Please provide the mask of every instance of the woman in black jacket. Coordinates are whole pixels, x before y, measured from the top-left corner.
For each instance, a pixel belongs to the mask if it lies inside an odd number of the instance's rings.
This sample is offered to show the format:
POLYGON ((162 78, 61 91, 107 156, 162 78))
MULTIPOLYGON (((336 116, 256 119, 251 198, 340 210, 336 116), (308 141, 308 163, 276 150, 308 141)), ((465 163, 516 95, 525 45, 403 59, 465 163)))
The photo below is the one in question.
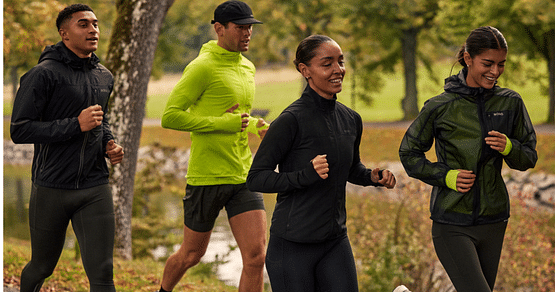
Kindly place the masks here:
POLYGON ((363 127, 360 115, 337 101, 336 94, 341 91, 345 70, 343 54, 338 44, 327 36, 313 35, 303 40, 297 50, 295 64, 298 71, 306 78, 308 85, 300 98, 285 109, 270 127, 256 154, 247 179, 247 185, 251 190, 270 193, 277 192, 277 202, 273 215, 266 264, 273 291, 358 291, 355 266, 346 228, 345 189, 347 181, 358 185, 394 187, 396 182, 395 177, 387 170, 381 171, 377 168, 369 170, 360 162, 359 147, 363 127), (275 171, 277 165, 280 172, 275 171))
POLYGON ((515 91, 497 86, 497 81, 504 70, 507 53, 507 44, 502 34, 494 27, 481 27, 472 31, 458 54, 458 61, 463 67, 460 73, 447 78, 444 86, 445 92, 427 101, 419 115, 406 132, 399 150, 401 160, 409 176, 419 179, 433 186, 430 205, 433 241, 437 255, 458 292, 491 292, 494 286, 510 209, 509 196, 501 174, 503 162, 512 168, 522 170, 534 167, 537 160, 535 132, 521 97, 515 91), (434 141, 438 161, 433 163, 426 158, 425 154, 431 147, 434 141))

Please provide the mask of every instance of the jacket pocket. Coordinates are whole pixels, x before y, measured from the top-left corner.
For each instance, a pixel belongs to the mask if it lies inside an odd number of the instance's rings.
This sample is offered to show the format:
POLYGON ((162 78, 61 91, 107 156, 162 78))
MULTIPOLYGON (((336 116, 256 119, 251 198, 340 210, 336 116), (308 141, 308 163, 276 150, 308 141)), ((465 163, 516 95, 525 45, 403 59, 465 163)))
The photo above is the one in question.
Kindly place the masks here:
POLYGON ((500 111, 488 112, 486 114, 487 121, 488 131, 494 130, 504 134, 510 137, 513 133, 513 129, 514 111, 509 110, 500 111))

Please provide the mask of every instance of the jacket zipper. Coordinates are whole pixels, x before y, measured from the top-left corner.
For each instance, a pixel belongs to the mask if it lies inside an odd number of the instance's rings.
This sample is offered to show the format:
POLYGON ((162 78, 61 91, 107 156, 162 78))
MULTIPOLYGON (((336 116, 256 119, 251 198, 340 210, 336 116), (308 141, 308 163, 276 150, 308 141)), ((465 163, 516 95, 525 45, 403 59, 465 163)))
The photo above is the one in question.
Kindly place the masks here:
POLYGON ((486 124, 485 117, 485 108, 483 95, 476 98, 478 109, 479 123, 480 121, 481 139, 480 156, 477 162, 476 169, 476 179, 474 183, 473 190, 474 199, 473 202, 473 224, 475 225, 478 219, 480 212, 481 201, 480 190, 481 189, 479 181, 481 166, 485 154, 484 147, 484 140, 487 134, 486 124))

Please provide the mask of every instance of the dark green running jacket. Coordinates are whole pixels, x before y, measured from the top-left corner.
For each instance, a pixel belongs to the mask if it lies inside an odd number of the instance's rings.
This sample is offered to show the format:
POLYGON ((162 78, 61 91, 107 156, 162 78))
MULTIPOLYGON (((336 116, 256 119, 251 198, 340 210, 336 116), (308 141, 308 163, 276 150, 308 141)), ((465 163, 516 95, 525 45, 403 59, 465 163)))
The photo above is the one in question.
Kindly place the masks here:
POLYGON ((430 204, 431 219, 436 222, 466 226, 500 222, 508 219, 510 206, 508 194, 501 172, 504 160, 511 169, 525 170, 534 167, 537 160, 536 143, 536 135, 523 101, 518 93, 496 85, 491 89, 467 87, 465 79, 467 70, 463 69, 458 75, 454 75, 446 79, 444 88, 445 92, 426 101, 419 115, 408 129, 400 145, 399 153, 401 161, 408 175, 433 186, 430 204), (464 169, 473 171, 477 177, 472 189, 467 193, 461 193, 446 187, 446 176, 449 170, 464 169), (511 140, 512 149, 506 157, 486 145, 485 138, 490 130, 495 130, 504 134, 511 140), (425 154, 432 146, 434 139, 437 162, 432 162, 426 158, 425 154))

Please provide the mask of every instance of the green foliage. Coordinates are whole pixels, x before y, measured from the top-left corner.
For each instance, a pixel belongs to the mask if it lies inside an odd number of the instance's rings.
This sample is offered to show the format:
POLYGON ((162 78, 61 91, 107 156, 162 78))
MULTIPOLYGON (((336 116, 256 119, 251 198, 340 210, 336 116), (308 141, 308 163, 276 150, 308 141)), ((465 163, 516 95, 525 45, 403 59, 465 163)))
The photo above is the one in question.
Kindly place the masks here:
POLYGON ((397 285, 404 284, 414 292, 423 291, 431 292, 438 291, 437 286, 444 280, 436 275, 436 258, 432 243, 430 229, 431 223, 428 218, 427 209, 428 203, 425 195, 419 196, 413 194, 426 194, 428 188, 416 182, 411 182, 395 193, 400 197, 399 201, 393 201, 380 194, 370 193, 361 197, 353 196, 349 197, 348 220, 347 224, 356 261, 360 263, 359 270, 359 284, 361 291, 390 291, 397 285))

